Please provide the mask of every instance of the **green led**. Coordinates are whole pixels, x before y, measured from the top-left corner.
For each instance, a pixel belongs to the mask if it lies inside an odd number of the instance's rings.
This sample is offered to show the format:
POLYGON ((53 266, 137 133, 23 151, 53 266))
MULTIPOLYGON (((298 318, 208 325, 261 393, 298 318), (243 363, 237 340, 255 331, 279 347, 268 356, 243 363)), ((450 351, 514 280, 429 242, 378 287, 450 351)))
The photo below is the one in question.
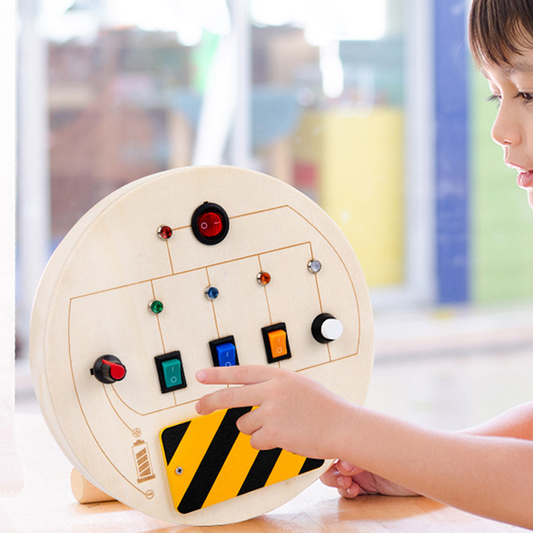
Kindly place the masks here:
POLYGON ((159 314, 163 311, 164 307, 162 302, 158 300, 154 300, 149 303, 149 308, 151 312, 155 314, 159 314))

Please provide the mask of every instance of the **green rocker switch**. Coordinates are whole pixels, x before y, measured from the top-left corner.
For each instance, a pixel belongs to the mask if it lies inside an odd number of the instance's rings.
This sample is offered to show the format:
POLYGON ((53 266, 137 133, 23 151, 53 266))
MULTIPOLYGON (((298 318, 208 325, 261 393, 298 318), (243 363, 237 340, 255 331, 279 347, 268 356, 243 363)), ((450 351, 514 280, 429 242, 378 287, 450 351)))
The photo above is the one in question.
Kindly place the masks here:
POLYGON ((179 350, 155 357, 155 360, 162 393, 165 393, 187 387, 181 357, 179 350))
POLYGON ((170 388, 176 385, 182 385, 181 372, 181 362, 177 359, 171 359, 166 361, 162 362, 162 367, 166 386, 170 388))

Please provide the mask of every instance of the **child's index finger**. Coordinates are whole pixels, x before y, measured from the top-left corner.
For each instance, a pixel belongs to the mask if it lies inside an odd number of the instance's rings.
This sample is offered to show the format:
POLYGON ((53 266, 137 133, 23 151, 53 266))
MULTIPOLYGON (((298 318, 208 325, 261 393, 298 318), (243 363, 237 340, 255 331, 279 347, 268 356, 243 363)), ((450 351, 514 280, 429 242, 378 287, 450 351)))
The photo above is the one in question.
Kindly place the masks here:
POLYGON ((240 385, 252 384, 267 381, 271 376, 270 368, 258 365, 236 365, 238 366, 218 367, 211 367, 199 370, 196 374, 197 381, 204 384, 227 384, 240 385))

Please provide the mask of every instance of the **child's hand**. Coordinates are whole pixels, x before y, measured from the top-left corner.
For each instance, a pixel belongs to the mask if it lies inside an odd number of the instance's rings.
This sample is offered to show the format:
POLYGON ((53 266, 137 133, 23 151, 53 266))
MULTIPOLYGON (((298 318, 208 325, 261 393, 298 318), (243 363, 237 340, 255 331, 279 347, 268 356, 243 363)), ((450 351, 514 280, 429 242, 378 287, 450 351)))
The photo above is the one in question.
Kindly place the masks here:
POLYGON ((332 393, 319 383, 294 372, 283 370, 276 367, 254 366, 235 366, 233 367, 212 367, 197 372, 198 381, 205 384, 239 384, 244 386, 224 388, 201 398, 196 406, 197 412, 204 415, 220 409, 250 406, 258 406, 258 408, 242 416, 237 422, 237 426, 240 431, 251 436, 251 445, 257 449, 268 449, 279 447, 300 455, 320 459, 337 458, 336 444, 342 437, 338 434, 343 432, 347 423, 344 415, 354 407, 332 393))
POLYGON ((339 494, 346 498, 354 498, 359 495, 367 495, 378 494, 392 496, 414 496, 419 495, 414 492, 404 487, 389 481, 344 461, 338 460, 321 477, 321 481, 328 486, 338 489, 339 494))

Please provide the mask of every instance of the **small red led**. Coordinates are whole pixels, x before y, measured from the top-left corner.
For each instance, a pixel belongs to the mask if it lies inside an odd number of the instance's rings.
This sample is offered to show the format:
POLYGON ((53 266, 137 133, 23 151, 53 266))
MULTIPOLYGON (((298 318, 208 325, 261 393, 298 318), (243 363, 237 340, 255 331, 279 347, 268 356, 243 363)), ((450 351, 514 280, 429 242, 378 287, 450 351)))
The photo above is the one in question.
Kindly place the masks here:
POLYGON ((260 272, 257 276, 257 278, 258 282, 262 285, 266 285, 270 283, 271 279, 271 275, 267 272, 260 272))
POLYGON ((172 229, 168 226, 160 226, 158 229, 158 235, 161 239, 165 240, 169 239, 172 235, 173 233, 172 229))
POLYGON ((217 237, 224 229, 222 217, 218 213, 209 211, 200 216, 198 220, 198 229, 200 233, 203 237, 210 238, 217 237))

